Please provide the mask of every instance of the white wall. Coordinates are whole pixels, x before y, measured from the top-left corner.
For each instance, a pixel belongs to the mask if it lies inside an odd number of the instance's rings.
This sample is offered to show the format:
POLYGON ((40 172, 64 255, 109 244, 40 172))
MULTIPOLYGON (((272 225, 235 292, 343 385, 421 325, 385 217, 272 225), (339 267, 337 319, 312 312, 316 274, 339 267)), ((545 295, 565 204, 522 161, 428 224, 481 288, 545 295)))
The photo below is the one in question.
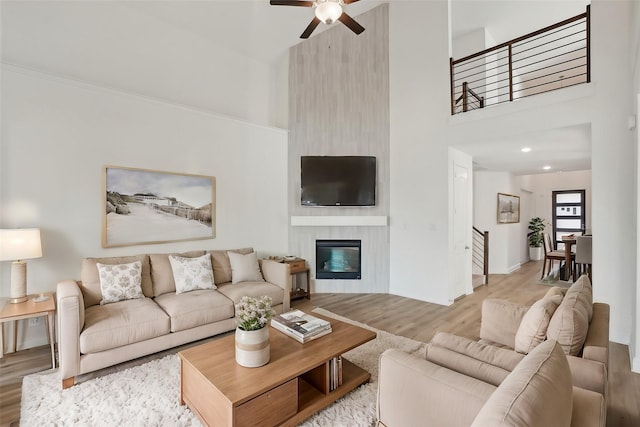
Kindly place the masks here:
POLYGON ((181 28, 128 5, 124 2, 108 1, 2 1, 2 61, 89 82, 175 103, 203 109, 265 125, 281 125, 280 116, 272 113, 277 105, 286 105, 286 96, 280 99, 273 96, 272 85, 278 77, 269 65, 228 49, 222 39, 218 43, 200 36, 186 28, 181 28))
MULTIPOLYGON (((640 157, 640 151, 638 147, 640 144, 640 134, 637 123, 640 109, 640 2, 633 2, 630 16, 631 24, 631 42, 629 58, 631 67, 633 71, 633 83, 635 100, 634 117, 636 121, 636 125, 634 130, 635 136, 636 163, 635 167, 636 181, 636 189, 634 193, 636 196, 636 206, 637 220, 635 229, 636 243, 636 265, 640 265, 640 239, 638 235, 638 229, 640 225, 640 175, 639 171, 640 157)), ((632 369, 636 372, 640 372, 640 270, 637 268, 636 275, 635 298, 635 309, 634 314, 635 318, 634 329, 631 343, 629 347, 632 364, 632 369)))
MULTIPOLYGON (((54 291, 59 280, 78 277, 82 256, 102 256, 252 246, 261 254, 285 254, 287 250, 287 132, 150 100, 141 97, 12 67, 4 66, 2 72, 2 120, 0 226, 4 228, 25 227, 41 227, 43 258, 28 261, 28 292, 54 291), (217 186, 216 209, 216 239, 211 240, 105 249, 101 248, 102 165, 111 165, 215 176, 217 186)), ((1 263, 1 284, 9 283, 9 264, 1 263)), ((7 296, 9 287, 1 286, 0 295, 7 296)))
POLYGON ((591 4, 592 83, 523 99, 516 102, 456 116, 450 119, 449 139, 454 146, 481 139, 484 141, 548 129, 591 123, 592 137, 592 227, 599 237, 594 240, 594 300, 611 304, 611 339, 616 342, 629 343, 633 326, 631 320, 636 309, 629 296, 635 294, 636 272, 636 235, 630 227, 637 220, 632 196, 636 194, 634 134, 628 129, 627 121, 633 110, 631 91, 632 81, 628 65, 630 34, 629 30, 630 2, 620 1, 593 0, 591 4), (615 32, 611 29, 615 22, 615 32))
POLYGON ((521 216, 520 223, 502 224, 497 223, 497 193, 502 193, 520 196, 520 189, 519 180, 511 174, 504 172, 478 171, 474 173, 474 226, 483 231, 489 231, 489 274, 507 274, 518 269, 521 263, 521 247, 526 239, 526 232, 522 235, 522 223, 529 220, 521 216))
POLYGON ((450 297, 447 253, 449 220, 448 215, 448 188, 446 182, 448 171, 447 120, 450 114, 449 83, 448 10, 447 0, 424 2, 393 2, 389 3, 390 29, 390 169, 391 173, 390 242, 390 293, 442 304, 451 304, 450 297))

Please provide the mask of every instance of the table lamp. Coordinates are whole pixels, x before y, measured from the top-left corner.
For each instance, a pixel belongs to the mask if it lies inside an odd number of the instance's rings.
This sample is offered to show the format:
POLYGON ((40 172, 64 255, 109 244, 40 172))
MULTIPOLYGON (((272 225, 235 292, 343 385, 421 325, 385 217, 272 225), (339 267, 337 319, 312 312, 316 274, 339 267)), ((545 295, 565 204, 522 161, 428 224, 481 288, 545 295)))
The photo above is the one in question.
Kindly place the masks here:
POLYGON ((27 269, 25 259, 40 258, 42 254, 40 234, 40 230, 35 228, 29 229, 0 229, 0 261, 12 261, 11 278, 10 303, 19 303, 27 301, 27 269))

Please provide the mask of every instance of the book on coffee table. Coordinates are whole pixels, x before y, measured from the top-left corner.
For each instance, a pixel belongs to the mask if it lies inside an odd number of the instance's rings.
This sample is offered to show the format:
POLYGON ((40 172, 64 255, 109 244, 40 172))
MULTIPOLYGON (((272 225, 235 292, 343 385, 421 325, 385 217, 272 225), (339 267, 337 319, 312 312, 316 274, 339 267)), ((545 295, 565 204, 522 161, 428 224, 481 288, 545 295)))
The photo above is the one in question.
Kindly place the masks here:
POLYGON ((302 343, 307 342, 325 335, 332 331, 330 322, 310 315, 299 310, 295 310, 275 316, 271 320, 271 326, 276 329, 293 338, 302 343))

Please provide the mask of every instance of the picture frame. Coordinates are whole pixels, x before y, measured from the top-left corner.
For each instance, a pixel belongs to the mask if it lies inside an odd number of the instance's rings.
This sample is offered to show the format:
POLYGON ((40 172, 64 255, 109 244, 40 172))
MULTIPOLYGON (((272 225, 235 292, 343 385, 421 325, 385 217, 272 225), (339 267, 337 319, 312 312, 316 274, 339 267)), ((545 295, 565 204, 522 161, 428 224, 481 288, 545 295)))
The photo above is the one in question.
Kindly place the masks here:
POLYGON ((497 193, 497 224, 520 223, 520 198, 521 197, 504 193, 497 193))
POLYGON ((102 217, 102 247, 112 247, 210 239, 215 238, 216 184, 215 177, 117 166, 103 166, 102 217))

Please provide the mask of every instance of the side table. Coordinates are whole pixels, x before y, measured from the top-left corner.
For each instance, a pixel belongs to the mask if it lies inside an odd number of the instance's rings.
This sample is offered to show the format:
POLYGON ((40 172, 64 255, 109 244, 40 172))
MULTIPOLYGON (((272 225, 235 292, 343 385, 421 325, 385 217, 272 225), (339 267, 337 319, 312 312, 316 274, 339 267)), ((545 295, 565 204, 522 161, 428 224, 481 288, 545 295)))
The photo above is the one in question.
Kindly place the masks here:
POLYGON ((290 265, 290 272, 292 276, 295 280, 296 285, 295 289, 292 289, 290 299, 293 300, 303 298, 310 300, 311 293, 310 290, 310 269, 307 267, 305 259, 297 258, 294 260, 285 260, 284 262, 290 265), (298 279, 297 275, 305 272, 306 276, 306 287, 307 288, 303 289, 297 286, 298 279))
POLYGON ((0 358, 4 356, 4 332, 3 323, 13 321, 13 352, 17 351, 17 321, 25 319, 41 317, 45 317, 45 324, 48 331, 48 341, 51 348, 52 364, 52 368, 55 368, 54 331, 55 301, 53 292, 49 292, 38 295, 29 295, 27 302, 14 304, 6 302, 0 312, 0 358), (36 302, 35 299, 40 296, 48 296, 48 299, 41 302, 36 302))

